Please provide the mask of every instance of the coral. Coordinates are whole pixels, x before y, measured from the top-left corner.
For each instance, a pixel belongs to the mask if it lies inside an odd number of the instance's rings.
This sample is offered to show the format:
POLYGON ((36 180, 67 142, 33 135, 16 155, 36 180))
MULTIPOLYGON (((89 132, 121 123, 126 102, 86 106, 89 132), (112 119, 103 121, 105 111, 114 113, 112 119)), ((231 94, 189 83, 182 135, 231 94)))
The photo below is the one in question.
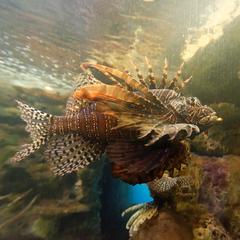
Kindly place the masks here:
POLYGON ((230 212, 229 211, 229 216, 231 216, 231 219, 229 221, 229 230, 231 234, 233 237, 233 239, 240 239, 240 228, 239 224, 240 220, 240 208, 238 208, 240 207, 236 208, 235 207, 234 212, 232 208, 230 212))
MULTIPOLYGON (((195 215, 203 216, 207 213, 211 215, 211 218, 215 218, 214 222, 215 221, 220 225, 225 228, 224 232, 228 231, 231 235, 232 239, 238 239, 240 230, 239 225, 239 211, 240 207, 239 202, 240 202, 239 185, 240 178, 239 176, 240 164, 240 160, 239 156, 228 155, 220 158, 216 158, 199 156, 194 155, 194 161, 199 161, 199 167, 203 168, 202 179, 202 183, 200 189, 198 200, 206 209, 201 212, 195 215)), ((208 230, 204 229, 209 232, 209 228, 208 230)), ((197 209, 195 206, 195 210, 197 209)))
POLYGON ((230 240, 232 239, 228 232, 227 232, 221 224, 213 215, 209 214, 204 214, 199 217, 199 221, 198 222, 193 228, 193 232, 194 238, 193 240, 230 240))
POLYGON ((214 158, 209 161, 205 161, 203 164, 203 178, 201 188, 200 187, 199 200, 201 202, 207 202, 209 207, 213 213, 219 213, 227 203, 227 190, 229 179, 228 181, 229 175, 229 170, 227 164, 217 159, 214 162, 214 158))
MULTIPOLYGON (((220 141, 215 139, 211 136, 210 136, 203 133, 195 137, 192 143, 192 151, 202 155, 215 156, 222 156, 225 152, 226 154, 227 150, 225 146, 221 144, 221 142, 220 141)), ((211 130, 208 132, 212 132, 211 130)))

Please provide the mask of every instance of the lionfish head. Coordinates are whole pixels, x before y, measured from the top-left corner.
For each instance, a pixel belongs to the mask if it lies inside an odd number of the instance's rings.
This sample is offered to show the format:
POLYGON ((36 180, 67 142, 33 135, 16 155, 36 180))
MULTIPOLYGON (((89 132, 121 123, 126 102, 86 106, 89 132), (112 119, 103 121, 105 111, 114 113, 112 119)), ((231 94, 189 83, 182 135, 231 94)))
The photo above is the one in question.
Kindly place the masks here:
POLYGON ((188 97, 187 100, 187 104, 190 108, 191 110, 190 119, 191 123, 198 125, 200 128, 204 128, 205 129, 215 124, 223 121, 223 119, 217 116, 217 113, 210 107, 206 105, 202 105, 198 98, 194 97, 188 97))

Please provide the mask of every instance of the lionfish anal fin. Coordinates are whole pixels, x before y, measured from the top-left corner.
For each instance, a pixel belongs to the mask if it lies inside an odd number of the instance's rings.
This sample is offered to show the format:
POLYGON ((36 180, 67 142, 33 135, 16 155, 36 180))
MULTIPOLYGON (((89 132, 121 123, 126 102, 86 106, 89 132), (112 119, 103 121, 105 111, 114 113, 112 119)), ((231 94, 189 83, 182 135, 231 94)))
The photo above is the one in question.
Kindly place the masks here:
POLYGON ((62 176, 68 173, 74 172, 88 165, 92 162, 99 159, 105 147, 98 143, 93 143, 82 138, 81 134, 75 133, 70 133, 65 135, 57 135, 50 139, 45 152, 45 156, 50 164, 51 169, 54 173, 54 174, 62 176))

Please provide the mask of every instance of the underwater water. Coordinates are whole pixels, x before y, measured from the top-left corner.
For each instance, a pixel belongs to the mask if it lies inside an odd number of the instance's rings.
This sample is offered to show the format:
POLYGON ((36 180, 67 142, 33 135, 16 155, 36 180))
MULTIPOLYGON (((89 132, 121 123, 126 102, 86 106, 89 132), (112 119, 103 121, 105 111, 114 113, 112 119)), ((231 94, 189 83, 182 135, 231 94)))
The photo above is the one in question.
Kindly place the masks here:
POLYGON ((187 170, 193 179, 194 185, 192 193, 174 195, 174 204, 162 204, 158 215, 145 222, 130 239, 162 239, 175 240, 240 239, 240 99, 239 95, 240 83, 240 0, 234 0, 91 0, 31 0, 0 0, 0 239, 10 239, 119 240, 129 239, 129 234, 125 226, 130 216, 121 217, 121 213, 127 208, 135 204, 155 201, 147 184, 130 185, 111 175, 111 167, 106 155, 76 173, 56 177, 52 173, 41 149, 18 164, 12 164, 8 161, 19 149, 22 144, 30 143, 30 136, 25 130, 25 123, 21 119, 15 100, 19 100, 45 112, 62 116, 76 79, 82 71, 80 64, 88 61, 134 72, 134 64, 147 75, 146 56, 151 64, 155 75, 161 78, 165 57, 168 61, 169 78, 173 78, 180 65, 184 62, 183 79, 193 76, 192 80, 183 91, 183 95, 197 97, 203 103, 214 109, 223 122, 212 127, 206 132, 198 135, 189 141, 192 156, 187 170))

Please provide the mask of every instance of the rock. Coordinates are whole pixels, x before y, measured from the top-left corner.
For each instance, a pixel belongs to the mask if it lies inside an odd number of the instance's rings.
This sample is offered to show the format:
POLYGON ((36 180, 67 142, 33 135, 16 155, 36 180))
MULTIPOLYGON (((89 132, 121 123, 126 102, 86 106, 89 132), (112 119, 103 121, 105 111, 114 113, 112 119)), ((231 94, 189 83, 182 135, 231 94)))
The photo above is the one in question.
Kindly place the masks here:
MULTIPOLYGON (((205 212, 210 213, 216 218, 213 220, 218 222, 219 226, 222 225, 221 229, 225 231, 230 233, 232 239, 239 239, 240 233, 239 220, 240 222, 240 193, 239 189, 240 175, 239 176, 240 168, 240 156, 234 155, 226 155, 222 157, 215 157, 201 156, 193 155, 193 161, 198 163, 199 168, 202 169, 201 179, 200 181, 201 183, 198 195, 198 203, 203 205, 204 208, 206 208, 205 212)), ((227 237, 222 239, 228 239, 227 237)))
POLYGON ((131 239, 132 240, 174 240, 192 240, 193 236, 192 233, 191 226, 189 226, 183 218, 183 217, 171 211, 162 211, 164 212, 160 212, 158 216, 145 223, 140 229, 137 233, 135 233, 131 239))

